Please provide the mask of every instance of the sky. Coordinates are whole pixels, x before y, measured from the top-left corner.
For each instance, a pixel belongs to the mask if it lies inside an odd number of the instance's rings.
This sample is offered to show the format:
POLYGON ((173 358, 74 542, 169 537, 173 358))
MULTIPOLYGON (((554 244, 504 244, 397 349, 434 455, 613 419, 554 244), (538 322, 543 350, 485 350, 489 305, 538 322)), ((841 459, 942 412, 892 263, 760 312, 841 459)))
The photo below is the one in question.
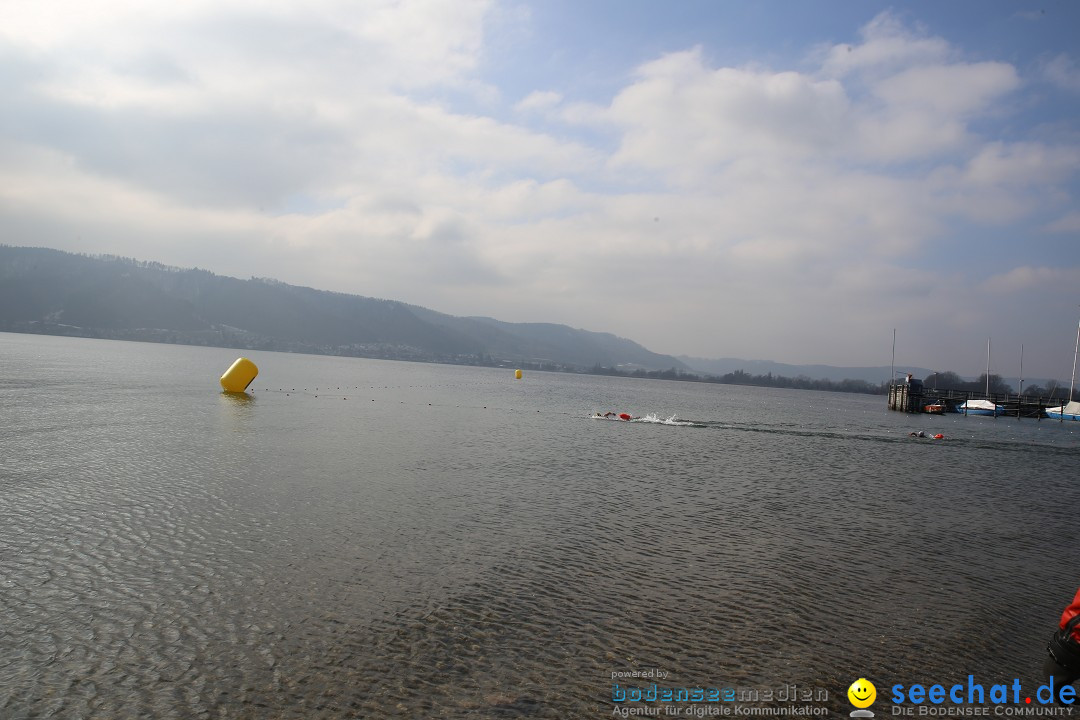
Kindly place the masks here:
POLYGON ((1080 3, 1068 0, 1029 3, 959 0, 953 2, 634 0, 188 0, 176 4, 131 0, 3 0, 0 17, 0 243, 115 255, 412 303, 450 314, 488 316, 511 322, 553 322, 630 338, 659 353, 853 366, 890 365, 894 329, 897 363, 975 376, 985 370, 988 339, 993 374, 1028 377, 1070 379, 1080 303, 1080 3))

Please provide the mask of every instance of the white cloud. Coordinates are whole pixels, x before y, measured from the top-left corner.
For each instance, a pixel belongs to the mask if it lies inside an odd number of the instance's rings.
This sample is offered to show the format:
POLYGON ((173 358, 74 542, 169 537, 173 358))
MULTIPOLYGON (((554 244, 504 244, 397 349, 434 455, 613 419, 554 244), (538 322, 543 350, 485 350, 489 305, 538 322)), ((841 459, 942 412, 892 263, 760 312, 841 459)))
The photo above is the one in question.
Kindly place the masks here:
POLYGON ((966 63, 955 58, 956 54, 942 37, 930 37, 923 31, 912 31, 890 12, 884 12, 862 29, 863 43, 856 45, 838 44, 824 51, 820 77, 842 79, 851 102, 850 133, 842 136, 846 147, 859 157, 885 163, 900 163, 964 150, 975 141, 968 128, 968 120, 988 110, 1005 95, 1021 86, 1016 70, 1009 64, 998 62, 966 63))
POLYGON ((964 178, 973 185, 1006 187, 1015 186, 1026 187, 1061 183, 1075 173, 1080 161, 1080 147, 1055 147, 1033 142, 1007 144, 999 141, 986 143, 971 159, 964 178))
POLYGON ((1071 211, 1050 223, 1045 228, 1047 232, 1056 233, 1080 233, 1080 211, 1071 211))
POLYGON ((961 216, 978 225, 990 225, 1014 222, 1040 211, 1051 212, 1055 208, 1071 202, 1065 186, 1080 162, 1080 147, 1051 146, 1035 142, 1008 143, 993 141, 986 143, 970 156, 962 168, 942 163, 926 176, 926 187, 933 195, 934 212, 952 216, 961 216))
POLYGON ((1070 92, 1080 92, 1080 68, 1069 54, 1061 53, 1047 60, 1043 67, 1043 73, 1046 79, 1055 85, 1070 92))
POLYGON ((521 100, 515 107, 515 110, 522 112, 541 112, 548 111, 556 107, 561 103, 563 98, 561 94, 553 91, 534 91, 521 100))
POLYGON ((983 284, 984 289, 989 292, 1023 293, 1032 292, 1052 293, 1057 292, 1073 293, 1075 288, 1080 285, 1080 267, 1057 268, 1022 266, 986 279, 983 284))
POLYGON ((1015 89, 1019 83, 1016 71, 1012 66, 1004 63, 985 62, 974 64, 957 64, 920 66, 905 70, 882 80, 874 89, 875 94, 886 103, 886 112, 907 109, 921 109, 935 117, 963 117, 971 113, 983 111, 1001 96, 1015 89))
POLYGON ((149 5, 131 0, 107 0, 90 4, 67 0, 12 0, 0 6, 0 36, 13 45, 64 60, 111 67, 121 71, 149 52, 173 59, 209 86, 242 90, 290 81, 293 90, 364 78, 366 85, 395 86, 431 85, 455 80, 476 66, 483 42, 483 17, 492 4, 489 0, 465 0, 450 5, 432 0, 374 0, 360 4, 343 0, 317 0, 300 4, 283 0, 271 2, 193 0, 182 3, 149 5))
POLYGON ((842 77, 852 74, 862 74, 870 77, 885 76, 913 67, 946 62, 952 54, 948 42, 942 38, 926 36, 924 32, 913 31, 892 12, 887 11, 880 14, 862 28, 860 32, 864 42, 854 45, 845 43, 832 46, 825 51, 822 63, 822 74, 828 77, 842 77))
POLYGON ((664 171, 691 184, 727 163, 745 157, 803 157, 830 149, 844 130, 848 103, 841 84, 831 80, 821 81, 793 72, 778 73, 730 68, 713 69, 706 67, 700 49, 668 55, 639 69, 637 81, 622 91, 611 103, 607 119, 623 130, 621 147, 611 160, 614 166, 637 166, 664 171))

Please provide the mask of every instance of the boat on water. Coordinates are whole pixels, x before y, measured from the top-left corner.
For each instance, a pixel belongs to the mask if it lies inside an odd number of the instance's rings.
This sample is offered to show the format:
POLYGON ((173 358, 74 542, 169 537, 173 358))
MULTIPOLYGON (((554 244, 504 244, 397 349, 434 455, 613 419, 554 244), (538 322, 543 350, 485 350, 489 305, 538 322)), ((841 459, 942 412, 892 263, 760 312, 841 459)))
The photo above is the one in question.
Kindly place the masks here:
MULTIPOLYGON (((970 399, 956 406, 956 412, 968 415, 975 415, 996 416, 1004 414, 1004 407, 993 402, 987 399, 983 400, 972 400, 970 399)), ((987 344, 986 387, 986 394, 989 398, 990 392, 990 353, 991 345, 989 337, 987 344)))
POLYGON ((957 406, 957 412, 969 415, 976 415, 996 416, 1004 414, 1004 407, 989 400, 969 400, 957 406))
POLYGON ((1069 401, 1061 406, 1054 408, 1047 408, 1045 412, 1048 417, 1052 419, 1080 421, 1080 403, 1071 399, 1074 395, 1076 383, 1076 377, 1077 359, 1080 354, 1080 322, 1078 322, 1077 337, 1074 349, 1074 359, 1069 394, 1069 401))
POLYGON ((944 414, 946 411, 946 407, 944 403, 934 403, 932 404, 928 404, 923 407, 923 412, 930 414, 944 414))
POLYGON ((1045 412, 1048 418, 1053 419, 1063 420, 1080 421, 1080 402, 1075 401, 1071 401, 1059 407, 1046 408, 1045 412))

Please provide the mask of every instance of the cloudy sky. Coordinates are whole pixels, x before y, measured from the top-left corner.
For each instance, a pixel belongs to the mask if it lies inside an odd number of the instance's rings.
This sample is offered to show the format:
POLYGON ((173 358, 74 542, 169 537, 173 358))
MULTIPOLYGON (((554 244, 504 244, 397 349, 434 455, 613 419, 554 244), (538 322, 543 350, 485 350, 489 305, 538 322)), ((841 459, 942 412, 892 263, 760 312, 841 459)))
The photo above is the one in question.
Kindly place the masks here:
POLYGON ((1023 343, 1025 376, 1069 379, 1080 301, 1080 3, 834 1, 450 0, 187 0, 173 4, 131 0, 3 0, 0 14, 0 243, 119 255, 413 303, 456 315, 486 315, 509 321, 550 321, 629 337, 660 353, 846 365, 888 365, 895 327, 898 362, 974 375, 984 370, 987 338, 993 338, 993 372, 1016 377, 1023 343))

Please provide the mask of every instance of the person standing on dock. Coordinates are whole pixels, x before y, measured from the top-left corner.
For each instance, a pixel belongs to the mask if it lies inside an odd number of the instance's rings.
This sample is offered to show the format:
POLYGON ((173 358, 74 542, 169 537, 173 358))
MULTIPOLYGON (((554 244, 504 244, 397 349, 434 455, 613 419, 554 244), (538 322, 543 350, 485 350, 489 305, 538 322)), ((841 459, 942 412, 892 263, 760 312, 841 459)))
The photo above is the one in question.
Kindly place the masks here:
POLYGON ((1044 674, 1054 687, 1055 698, 1060 688, 1080 680, 1080 588, 1073 600, 1065 609, 1061 617, 1058 630, 1054 634, 1048 644, 1048 656, 1044 664, 1044 674))

